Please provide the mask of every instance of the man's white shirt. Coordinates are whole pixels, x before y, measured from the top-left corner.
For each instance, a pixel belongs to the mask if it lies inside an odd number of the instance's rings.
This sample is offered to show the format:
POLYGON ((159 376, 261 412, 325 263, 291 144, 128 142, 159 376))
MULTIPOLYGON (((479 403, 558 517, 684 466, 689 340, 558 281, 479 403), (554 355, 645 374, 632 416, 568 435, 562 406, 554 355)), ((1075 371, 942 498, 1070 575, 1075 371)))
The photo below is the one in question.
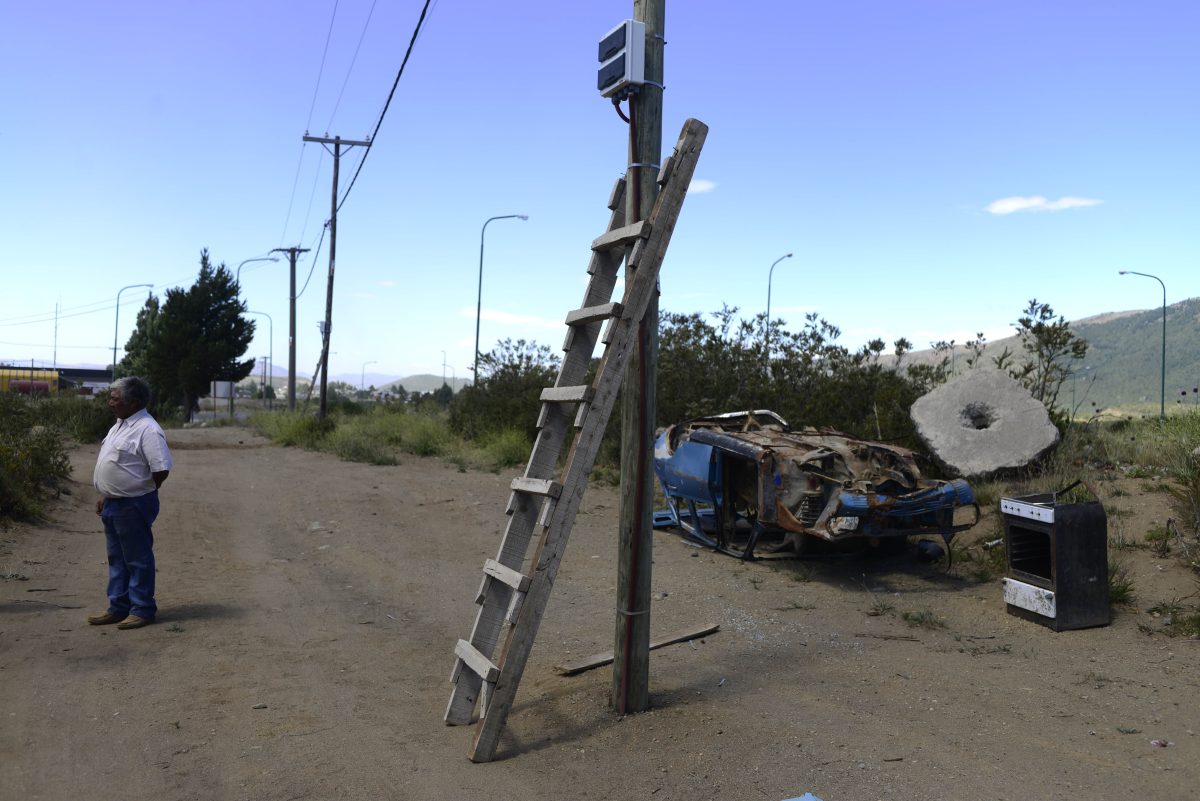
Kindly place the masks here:
POLYGON ((117 420, 102 442, 94 473, 94 487, 103 497, 139 497, 157 489, 151 474, 172 469, 173 462, 163 430, 144 408, 122 420, 117 420))

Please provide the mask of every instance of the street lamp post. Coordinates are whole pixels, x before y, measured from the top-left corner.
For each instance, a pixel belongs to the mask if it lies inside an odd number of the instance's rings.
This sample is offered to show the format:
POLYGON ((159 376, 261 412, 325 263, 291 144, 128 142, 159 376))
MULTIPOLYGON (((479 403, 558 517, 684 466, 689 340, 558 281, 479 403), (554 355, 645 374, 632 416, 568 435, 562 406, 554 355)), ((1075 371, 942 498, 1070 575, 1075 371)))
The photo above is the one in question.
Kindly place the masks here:
POLYGON ((775 266, 783 260, 792 257, 793 253, 789 252, 774 261, 769 271, 766 316, 764 332, 764 341, 765 361, 769 362, 770 330, 771 283, 775 266))
POLYGON ((242 268, 246 263, 262 261, 268 261, 275 262, 280 261, 278 257, 269 256, 267 257, 259 257, 243 260, 237 267, 235 278, 235 282, 240 288, 240 272, 242 268))
POLYGON ((1159 282, 1162 289, 1162 339, 1160 381, 1160 420, 1165 420, 1165 371, 1166 349, 1166 292, 1165 285, 1161 279, 1153 275, 1135 271, 1123 270, 1118 273, 1122 275, 1131 274, 1151 278, 1159 282))
POLYGON ((115 378, 115 368, 117 361, 116 355, 119 324, 119 310, 121 293, 128 289, 141 287, 148 288, 153 288, 153 284, 137 284, 123 287, 119 290, 117 297, 115 320, 114 321, 114 336, 112 366, 110 372, 110 378, 115 378))
POLYGON ((363 363, 361 371, 360 380, 360 392, 365 390, 365 367, 371 364, 378 363, 377 360, 371 360, 363 363))
MULTIPOLYGON (((269 324, 269 349, 268 362, 271 367, 272 374, 274 364, 273 359, 273 321, 270 315, 264 312, 258 311, 247 311, 246 314, 255 314, 267 317, 269 324)), ((273 409, 273 397, 274 393, 272 390, 272 397, 268 399, 268 407, 273 409)), ((268 380, 274 379, 271 375, 268 380)))
POLYGON ((484 236, 488 224, 494 220, 514 218, 527 221, 529 215, 523 214, 512 214, 491 217, 486 220, 481 229, 481 238, 477 301, 477 313, 475 339, 474 374, 474 383, 478 385, 479 342, 481 309, 484 246, 484 236))

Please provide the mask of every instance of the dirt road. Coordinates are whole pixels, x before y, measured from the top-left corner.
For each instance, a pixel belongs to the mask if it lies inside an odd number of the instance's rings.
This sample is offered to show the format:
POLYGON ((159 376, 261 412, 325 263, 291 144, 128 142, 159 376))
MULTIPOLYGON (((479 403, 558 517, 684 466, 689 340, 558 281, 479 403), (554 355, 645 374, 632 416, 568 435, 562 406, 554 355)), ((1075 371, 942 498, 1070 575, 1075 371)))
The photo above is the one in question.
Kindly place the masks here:
MULTIPOLYGON (((280 799, 787 799, 811 791, 826 801, 1011 799, 1178 800, 1196 798, 1200 784, 1200 642, 1141 633, 1153 620, 1139 610, 1120 612, 1111 627, 1060 634, 1005 614, 997 579, 981 583, 903 557, 747 564, 689 547, 670 534, 655 535, 654 635, 708 623, 721 624, 719 634, 654 652, 651 663, 653 711, 617 720, 608 710, 608 669, 561 678, 551 666, 611 648, 614 627, 616 495, 606 488, 589 490, 495 763, 474 765, 465 756, 472 730, 442 725, 454 642, 469 633, 482 563, 498 549, 510 475, 464 472, 438 460, 407 457, 399 467, 373 467, 271 445, 240 428, 168 431, 176 459, 156 526, 160 622, 136 632, 86 626, 84 616, 104 607, 104 544, 89 485, 95 446, 72 454, 78 483, 45 527, 16 527, 0 534, 0 799, 280 799), (933 629, 909 626, 903 613, 926 617, 933 629)), ((1127 551, 1141 608, 1195 591, 1195 581, 1174 559, 1127 551)), ((1122 496, 1129 533, 1166 515, 1162 494, 1122 496)))

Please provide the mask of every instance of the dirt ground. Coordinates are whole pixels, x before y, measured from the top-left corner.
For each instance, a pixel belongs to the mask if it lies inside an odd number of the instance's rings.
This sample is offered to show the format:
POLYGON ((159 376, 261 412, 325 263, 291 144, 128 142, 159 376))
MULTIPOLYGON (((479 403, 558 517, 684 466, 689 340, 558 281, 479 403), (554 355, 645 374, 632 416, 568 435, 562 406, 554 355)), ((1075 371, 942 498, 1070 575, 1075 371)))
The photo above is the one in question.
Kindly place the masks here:
MULTIPOLYGON (((1005 613, 1000 582, 917 562, 913 555, 744 563, 689 546, 669 532, 655 534, 653 636, 715 622, 719 633, 655 651, 651 658, 652 711, 619 719, 608 708, 610 668, 563 678, 552 666, 611 649, 614 629, 616 493, 603 487, 589 489, 495 762, 474 765, 465 757, 473 729, 443 725, 454 642, 469 634, 483 561, 499 548, 510 474, 466 472, 440 460, 406 457, 398 467, 375 467, 269 444, 241 428, 168 431, 176 459, 156 526, 160 622, 135 632, 85 625, 85 615, 104 608, 104 540, 90 485, 95 445, 72 452, 77 482, 43 527, 17 526, 0 533, 0 799, 528 799, 789 799, 810 791, 826 801, 1011 799, 1178 800, 1196 798, 1200 784, 1200 642, 1144 632, 1161 625, 1146 607, 1196 592, 1195 578, 1173 557, 1159 558, 1146 549, 1122 550, 1140 600, 1105 628, 1058 633, 1005 613), (911 627, 903 613, 935 618, 943 627, 911 627)), ((1165 496, 1130 478, 1111 503, 1123 537, 1138 535, 1166 518, 1165 496)), ((985 519, 967 539, 995 538, 995 522, 985 519)))

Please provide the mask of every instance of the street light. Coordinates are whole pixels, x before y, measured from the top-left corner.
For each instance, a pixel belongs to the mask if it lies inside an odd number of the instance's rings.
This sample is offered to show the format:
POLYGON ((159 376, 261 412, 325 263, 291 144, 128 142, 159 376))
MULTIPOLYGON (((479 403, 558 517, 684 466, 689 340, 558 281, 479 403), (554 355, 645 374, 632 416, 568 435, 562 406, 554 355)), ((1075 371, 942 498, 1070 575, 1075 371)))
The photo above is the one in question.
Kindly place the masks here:
POLYGON ((378 363, 377 360, 371 360, 363 363, 361 372, 360 381, 360 391, 363 391, 365 388, 365 367, 371 364, 378 363))
POLYGON ((1166 346, 1166 292, 1165 285, 1159 277, 1150 274, 1127 270, 1123 270, 1118 273, 1122 275, 1131 274, 1151 278, 1159 282, 1162 289, 1163 298, 1162 305, 1162 347, 1160 377, 1160 420, 1165 420, 1165 368, 1166 346))
POLYGON ((484 236, 488 224, 494 220, 516 218, 524 221, 528 219, 528 214, 512 214, 491 217, 485 221, 481 229, 481 239, 477 302, 477 314, 475 338, 474 375, 474 383, 478 385, 479 342, 481 309, 484 246, 484 236))
MULTIPOLYGON (((273 321, 270 315, 264 312, 258 311, 247 311, 246 314, 255 314, 267 317, 269 324, 269 350, 268 361, 272 373, 274 365, 273 358, 273 321)), ((272 397, 268 399, 268 407, 273 409, 273 397, 274 393, 272 390, 272 397)), ((273 374, 268 379, 270 382, 273 378, 273 374)), ((273 382, 271 385, 273 391, 273 382)))
POLYGON ((110 373, 110 377, 115 377, 115 368, 117 361, 116 357, 118 332, 119 326, 119 310, 121 293, 128 289, 141 287, 148 288, 153 288, 153 284, 137 284, 123 287, 119 291, 117 297, 116 311, 114 323, 114 337, 112 367, 110 373))
POLYGON ((771 283, 775 266, 783 260, 792 257, 793 254, 789 252, 774 261, 769 271, 767 303, 764 337, 765 360, 769 362, 770 320, 771 290, 771 283))
POLYGON ((262 261, 268 261, 275 262, 280 261, 278 257, 269 256, 267 257, 260 257, 243 260, 237 267, 235 279, 235 283, 240 287, 240 273, 241 269, 246 263, 262 261))

